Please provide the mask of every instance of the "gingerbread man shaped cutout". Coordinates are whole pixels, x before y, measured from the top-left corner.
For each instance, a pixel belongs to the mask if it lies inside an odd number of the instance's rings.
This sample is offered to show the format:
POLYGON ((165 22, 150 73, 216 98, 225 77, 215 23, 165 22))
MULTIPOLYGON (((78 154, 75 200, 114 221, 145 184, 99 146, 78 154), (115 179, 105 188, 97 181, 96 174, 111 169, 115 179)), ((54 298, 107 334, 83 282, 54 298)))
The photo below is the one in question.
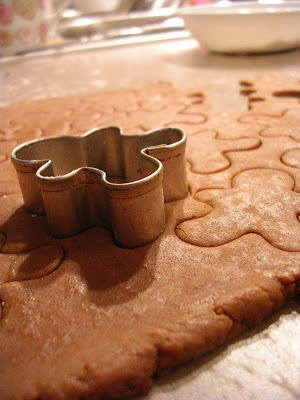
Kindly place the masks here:
POLYGON ((288 174, 277 170, 267 169, 253 169, 240 172, 232 179, 232 189, 209 189, 201 191, 196 194, 196 199, 212 206, 213 210, 204 217, 184 221, 177 225, 176 230, 177 236, 184 241, 194 245, 208 247, 221 245, 232 241, 248 233, 257 233, 275 247, 287 251, 300 251, 300 224, 297 218, 300 213, 300 194, 293 191, 294 181, 288 174))
POLYGON ((241 119, 242 122, 251 123, 260 123, 266 127, 261 133, 262 136, 269 137, 288 136, 296 141, 300 141, 300 109, 291 109, 286 111, 285 111, 281 117, 273 117, 265 115, 256 114, 248 115, 241 119))
POLYGON ((241 151, 255 149, 259 147, 261 143, 258 138, 251 138, 243 137, 235 140, 225 139, 218 139, 218 132, 211 130, 207 130, 205 131, 201 131, 193 135, 190 135, 187 142, 187 161, 190 163, 192 172, 199 174, 206 174, 218 172, 230 167, 230 160, 226 157, 226 153, 232 151, 241 151))

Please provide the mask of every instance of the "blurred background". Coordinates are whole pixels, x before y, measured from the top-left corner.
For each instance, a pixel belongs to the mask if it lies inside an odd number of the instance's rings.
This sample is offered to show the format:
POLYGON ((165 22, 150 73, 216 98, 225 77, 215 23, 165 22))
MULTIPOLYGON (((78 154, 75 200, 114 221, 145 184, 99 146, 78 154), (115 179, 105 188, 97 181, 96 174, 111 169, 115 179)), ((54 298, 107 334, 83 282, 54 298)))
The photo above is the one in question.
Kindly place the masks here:
POLYGON ((35 0, 32 10, 26 0, 18 0, 22 7, 16 10, 12 0, 0 0, 0 56, 12 56, 33 53, 40 55, 42 51, 49 53, 85 50, 117 45, 185 38, 191 35, 204 47, 214 52, 229 53, 266 52, 291 49, 300 46, 300 2, 296 0, 260 0, 256 1, 202 0, 35 0))

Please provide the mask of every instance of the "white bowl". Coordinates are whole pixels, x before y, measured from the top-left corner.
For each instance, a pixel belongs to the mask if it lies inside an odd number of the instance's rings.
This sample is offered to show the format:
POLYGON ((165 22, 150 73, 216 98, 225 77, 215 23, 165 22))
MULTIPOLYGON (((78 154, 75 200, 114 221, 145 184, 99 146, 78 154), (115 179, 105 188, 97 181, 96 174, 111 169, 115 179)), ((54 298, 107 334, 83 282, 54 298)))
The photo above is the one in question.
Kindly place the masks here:
POLYGON ((200 44, 214 52, 233 53, 257 53, 274 52, 293 49, 300 46, 300 1, 286 1, 278 3, 244 2, 245 1, 231 3, 227 1, 223 1, 207 6, 202 6, 188 7, 180 9, 176 14, 184 19, 185 25, 192 35, 200 44))

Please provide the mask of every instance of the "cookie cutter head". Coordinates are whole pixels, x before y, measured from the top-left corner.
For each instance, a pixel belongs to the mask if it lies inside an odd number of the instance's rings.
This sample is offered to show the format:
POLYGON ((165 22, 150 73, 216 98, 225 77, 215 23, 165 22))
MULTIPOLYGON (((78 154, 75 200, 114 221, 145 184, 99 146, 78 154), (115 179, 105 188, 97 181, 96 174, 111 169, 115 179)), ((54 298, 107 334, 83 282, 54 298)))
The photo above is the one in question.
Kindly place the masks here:
POLYGON ((53 236, 60 237, 72 236, 92 226, 102 226, 112 231, 117 244, 123 247, 132 248, 148 244, 157 238, 165 229, 164 203, 181 199, 187 196, 187 186, 185 158, 186 135, 182 130, 175 128, 157 129, 141 135, 124 135, 119 127, 95 128, 82 136, 59 136, 33 140, 20 145, 13 150, 11 158, 17 173, 26 209, 33 214, 46 214, 50 231, 53 236))

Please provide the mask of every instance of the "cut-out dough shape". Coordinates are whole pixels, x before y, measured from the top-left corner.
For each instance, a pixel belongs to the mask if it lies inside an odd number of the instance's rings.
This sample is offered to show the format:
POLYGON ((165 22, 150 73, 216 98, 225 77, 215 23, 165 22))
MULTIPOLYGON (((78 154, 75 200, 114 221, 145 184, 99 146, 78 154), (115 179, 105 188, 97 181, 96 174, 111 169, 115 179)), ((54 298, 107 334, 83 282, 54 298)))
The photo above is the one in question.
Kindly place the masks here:
POLYGON ((281 161, 288 166, 300 169, 300 149, 294 149, 287 152, 282 156, 281 161))
POLYGON ((249 116, 253 112, 276 117, 280 117, 287 109, 298 108, 300 113, 300 103, 298 99, 292 98, 286 98, 288 99, 278 97, 274 97, 267 100, 255 101, 249 103, 249 108, 250 112, 248 114, 249 116))
POLYGON ((174 121, 195 125, 202 124, 206 118, 204 115, 195 115, 185 114, 185 106, 176 104, 170 104, 172 105, 167 105, 154 112, 145 111, 141 109, 132 112, 113 115, 98 121, 99 125, 105 126, 108 125, 114 125, 122 126, 125 132, 130 129, 138 127, 144 131, 155 129, 162 126, 169 126, 175 123, 174 121))
MULTIPOLYGON (((148 84, 141 88, 134 90, 134 93, 142 109, 152 111, 152 106, 158 109, 156 104, 160 104, 162 106, 173 104, 178 104, 187 105, 203 101, 204 96, 201 91, 196 91, 193 89, 187 90, 174 87, 170 82, 162 81, 157 81, 159 82, 148 84)), ((128 89, 124 90, 127 91, 128 89)))
POLYGON ((257 149, 240 151, 229 152, 226 155, 230 161, 230 167, 217 173, 204 175, 194 173, 188 170, 189 186, 193 194, 198 191, 210 188, 220 188, 231 187, 231 179, 238 173, 247 169, 262 168, 282 170, 292 176, 295 182, 295 191, 300 191, 300 171, 290 166, 283 163, 281 159, 282 155, 289 151, 300 147, 300 142, 295 142, 292 138, 281 136, 275 139, 271 137, 265 137, 261 138, 262 144, 257 149))
MULTIPOLYGON (((198 125, 205 121, 205 116, 201 114, 198 115, 186 113, 186 107, 184 104, 176 103, 163 106, 158 103, 158 106, 154 105, 148 109, 139 108, 129 111, 104 114, 100 114, 96 112, 87 111, 79 117, 75 114, 73 117, 72 122, 65 122, 65 127, 64 132, 70 134, 70 132, 76 132, 76 134, 81 134, 98 126, 113 125, 121 125, 124 129, 125 133, 134 129, 137 133, 137 126, 141 132, 145 132, 156 127, 169 126, 170 121, 177 119, 181 122, 186 122, 189 126, 196 124, 198 125)), ((42 136, 52 136, 51 131, 49 130, 43 132, 42 136)))
POLYGON ((40 278, 49 274, 55 270, 60 264, 64 255, 63 249, 58 246, 51 245, 47 246, 43 246, 27 253, 21 254, 4 254, 0 253, 0 263, 1 267, 0 272, 0 285, 6 282, 15 281, 28 280, 40 278))
POLYGON ((172 104, 179 104, 186 105, 189 107, 194 104, 197 105, 196 108, 203 102, 203 95, 200 93, 186 93, 185 96, 181 95, 177 92, 170 91, 167 95, 165 94, 156 93, 151 94, 151 93, 147 94, 146 98, 140 99, 140 108, 145 111, 158 111, 164 106, 172 104))
POLYGON ((200 127, 204 129, 214 130, 218 132, 218 139, 239 139, 245 137, 257 137, 259 134, 262 128, 260 124, 253 124, 241 123, 239 120, 241 114, 237 114, 222 112, 217 112, 213 111, 208 115, 208 119, 205 124, 200 127))
POLYGON ((277 136, 288 136, 292 138, 297 141, 300 141, 300 109, 293 109, 285 111, 281 117, 273 117, 265 115, 256 115, 254 114, 244 117, 240 120, 250 123, 252 122, 256 124, 259 123, 263 125, 267 126, 261 133, 262 136, 274 137, 277 136))
MULTIPOLYGON (((14 120, 10 123, 8 127, 2 126, 1 127, 5 134, 6 140, 15 140, 19 143, 21 143, 29 138, 38 138, 42 136, 44 132, 51 131, 51 135, 64 134, 68 134, 70 129, 69 125, 67 103, 63 104, 58 103, 57 105, 53 105, 52 109, 45 111, 39 109, 29 108, 20 106, 15 112, 14 120)), ((7 121, 6 116, 2 115, 0 108, 0 120, 7 121)), ((10 106, 13 108, 14 105, 10 106)))
POLYGON ((195 196, 198 201, 206 202, 213 207, 212 212, 202 218, 185 221, 179 224, 176 228, 177 236, 188 243, 200 246, 218 246, 236 239, 250 232, 254 232, 262 236, 275 247, 287 251, 300 251, 300 224, 297 218, 300 212, 300 194, 292 191, 295 183, 290 176, 283 172, 274 170, 256 169, 242 172, 234 177, 231 189, 214 189, 201 191, 195 196))
POLYGON ((224 139, 226 140, 218 139, 218 133, 214 131, 201 131, 196 134, 190 135, 187 142, 187 159, 191 165, 191 170, 196 173, 200 173, 205 174, 217 172, 225 169, 230 166, 230 161, 225 155, 226 152, 233 151, 240 151, 258 148, 260 144, 259 139, 253 138, 242 138, 234 140, 224 139))
MULTIPOLYGON (((115 125, 115 120, 119 118, 128 122, 130 128, 136 128, 142 120, 138 118, 145 118, 146 131, 155 127, 162 127, 165 122, 171 122, 173 118, 166 118, 163 109, 171 108, 171 117, 178 110, 183 110, 189 105, 203 100, 203 94, 179 89, 167 82, 158 82, 141 88, 106 91, 104 96, 102 92, 63 98, 52 98, 14 104, 0 109, 1 132, 7 140, 16 140, 21 143, 29 138, 67 134, 74 135, 82 134, 91 128, 103 125, 108 121, 115 125), (130 124, 130 118, 136 118, 137 123, 130 124), (141 104, 146 100, 144 111, 141 104), (152 111, 153 106, 158 112, 152 111), (153 123, 150 122, 153 115, 153 123), (129 114, 133 117, 128 118, 129 114)), ((202 121, 204 117, 196 119, 202 121)))
POLYGON ((255 125, 252 120, 251 123, 243 122, 245 121, 239 122, 240 114, 231 114, 224 112, 218 112, 211 110, 205 103, 191 108, 188 106, 186 113, 190 112, 199 113, 206 116, 207 120, 202 122, 200 126, 184 124, 178 118, 168 125, 171 126, 176 126, 186 131, 187 134, 194 134, 203 131, 218 131, 218 139, 240 139, 244 137, 257 137, 263 128, 261 124, 258 123, 255 125))
POLYGON ((179 112, 178 117, 173 121, 164 125, 165 127, 171 126, 175 126, 185 131, 187 135, 193 134, 199 131, 203 126, 203 124, 206 124, 207 119, 207 115, 211 112, 211 108, 205 103, 200 102, 196 102, 186 107, 183 112, 184 118, 181 117, 179 112), (199 116, 202 116, 204 119, 200 122, 198 121, 199 116), (187 116, 191 116, 189 118, 187 121, 187 116))
POLYGON ((194 116, 198 116, 204 114, 206 114, 210 107, 201 101, 196 101, 191 104, 187 105, 183 112, 182 113, 186 115, 194 116))

